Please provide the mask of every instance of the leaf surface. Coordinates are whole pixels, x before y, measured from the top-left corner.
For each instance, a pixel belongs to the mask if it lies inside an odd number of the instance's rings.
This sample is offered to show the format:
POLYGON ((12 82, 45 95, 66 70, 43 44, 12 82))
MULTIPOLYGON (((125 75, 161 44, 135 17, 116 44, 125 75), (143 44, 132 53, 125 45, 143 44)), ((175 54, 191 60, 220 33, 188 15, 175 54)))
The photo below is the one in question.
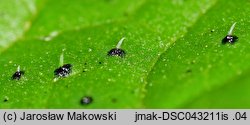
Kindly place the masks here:
MULTIPOLYGON (((209 104, 214 99, 208 96, 210 91, 213 92, 227 84, 227 81, 234 77, 239 78, 243 77, 249 66, 245 60, 238 60, 241 58, 248 59, 247 33, 249 21, 247 14, 248 1, 242 1, 236 4, 244 4, 245 8, 238 8, 231 2, 211 0, 191 1, 176 0, 171 1, 153 0, 126 1, 110 0, 95 0, 89 1, 75 0, 70 3, 58 0, 50 1, 35 1, 38 12, 31 17, 30 27, 22 34, 20 39, 14 41, 6 39, 6 46, 0 55, 0 85, 2 89, 0 97, 3 101, 0 104, 0 108, 151 108, 206 107, 207 105, 198 105, 204 100, 209 104), (73 65, 71 74, 66 78, 55 80, 54 72, 59 66, 59 57, 63 52, 65 64, 69 63, 73 65), (234 45, 221 45, 221 40, 226 34, 233 22, 238 22, 235 29, 235 34, 239 37, 239 41, 234 45), (126 38, 121 46, 126 52, 125 58, 107 56, 107 52, 113 48, 122 37, 126 38), (26 72, 20 81, 11 80, 11 76, 15 72, 18 65, 26 72), (81 105, 80 100, 85 96, 93 97, 93 103, 89 105, 81 105), (236 12, 228 16, 232 11, 227 9, 228 6, 236 12), (225 11, 219 11, 222 7, 225 11), (223 72, 223 77, 219 76, 223 72)), ((230 86, 224 90, 230 93, 230 86)), ((217 108, 219 105, 208 105, 217 108)))

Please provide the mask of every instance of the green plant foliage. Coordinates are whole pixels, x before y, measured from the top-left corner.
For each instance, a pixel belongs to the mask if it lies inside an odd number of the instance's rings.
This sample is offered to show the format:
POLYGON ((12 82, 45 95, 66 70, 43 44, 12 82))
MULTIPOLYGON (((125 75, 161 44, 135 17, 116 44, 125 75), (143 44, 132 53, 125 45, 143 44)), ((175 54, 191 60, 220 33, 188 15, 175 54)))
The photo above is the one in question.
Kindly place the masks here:
POLYGON ((27 30, 29 28, 30 24, 29 20, 36 12, 35 1, 33 0, 16 0, 18 1, 10 0, 1 0, 0 3, 0 52, 10 44, 22 36, 26 29, 27 30))
MULTIPOLYGON (((18 39, 10 39, 3 35, 1 42, 4 46, 0 54, 0 99, 0 108, 208 108, 232 108, 249 107, 250 100, 246 98, 249 92, 247 92, 248 82, 247 74, 250 66, 247 62, 249 58, 248 50, 249 44, 248 39, 249 24, 248 7, 250 3, 246 0, 235 3, 231 1, 202 0, 198 1, 192 0, 108 0, 72 0, 71 2, 55 0, 51 1, 40 0, 33 2, 35 13, 28 11, 24 15, 12 16, 18 19, 8 22, 13 24, 17 20, 22 24, 28 21, 29 27, 23 28, 21 24, 11 29, 8 25, 0 24, 0 27, 6 27, 2 32, 21 32, 15 35, 18 39), (54 70, 60 67, 59 59, 62 52, 64 56, 64 64, 72 64, 72 73, 66 78, 55 79, 54 70), (237 22, 234 32, 239 38, 236 44, 221 45, 221 39, 225 37, 230 27, 235 22, 237 22), (116 46, 121 37, 126 37, 121 47, 126 53, 125 58, 107 56, 107 52, 116 46), (12 80, 11 76, 16 72, 18 64, 25 73, 20 80, 12 80), (93 102, 88 105, 81 105, 80 100, 85 96, 92 96, 93 102), (225 107, 222 102, 229 102, 225 107)), ((14 8, 15 12, 26 7, 14 8)), ((0 7, 0 12, 6 8, 0 7)), ((7 9, 3 12, 13 11, 7 9)))
POLYGON ((250 108, 250 101, 248 87, 249 89, 249 78, 245 78, 249 72, 250 64, 245 60, 250 60, 249 47, 249 36, 248 31, 250 31, 249 22, 250 17, 246 15, 249 11, 245 10, 250 4, 249 2, 245 1, 238 2, 218 1, 206 14, 202 15, 198 21, 190 29, 187 35, 175 42, 175 44, 162 54, 149 75, 148 80, 148 87, 147 85, 148 94, 145 100, 145 104, 149 107, 185 108, 191 107, 196 108, 250 108), (234 32, 235 35, 238 35, 239 39, 235 44, 227 44, 223 45, 221 41, 227 34, 231 26, 235 22, 237 22, 234 32), (150 103, 153 101, 158 101, 158 103, 150 103))

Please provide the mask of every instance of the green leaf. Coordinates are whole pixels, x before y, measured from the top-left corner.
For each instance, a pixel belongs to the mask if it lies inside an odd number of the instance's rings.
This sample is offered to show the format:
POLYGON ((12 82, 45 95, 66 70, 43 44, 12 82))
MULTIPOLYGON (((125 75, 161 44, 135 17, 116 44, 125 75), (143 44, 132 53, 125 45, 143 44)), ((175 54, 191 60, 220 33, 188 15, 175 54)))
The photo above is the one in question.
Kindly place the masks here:
POLYGON ((0 52, 5 48, 7 48, 9 44, 10 44, 22 36, 27 29, 29 28, 30 24, 29 20, 36 12, 36 8, 35 1, 33 0, 20 0, 16 1, 10 0, 1 0, 0 3, 0 48, 0 52))
POLYGON ((250 31, 249 23, 249 1, 231 2, 225 0, 223 1, 218 1, 216 5, 214 6, 205 14, 189 29, 188 34, 179 40, 163 54, 155 65, 148 77, 149 82, 147 88, 148 92, 145 101, 147 107, 183 108, 250 108, 250 101, 248 88, 250 87, 249 80, 247 77, 250 67, 250 63, 246 60, 250 60, 249 47, 250 43, 249 42, 250 37, 248 32, 250 31), (237 22, 234 32, 240 39, 234 44, 228 44, 224 45, 220 42, 227 34, 231 26, 235 22, 237 22), (159 103, 150 103, 156 101, 159 103))
POLYGON ((122 1, 116 0, 75 0, 71 2, 66 1, 54 0, 52 1, 46 0, 43 6, 32 23, 32 26, 26 35, 26 36, 40 37, 45 35, 49 35, 53 32, 61 32, 69 30, 81 30, 79 29, 90 27, 102 25, 123 21, 128 19, 131 14, 142 4, 144 3, 144 0, 139 0, 135 1, 131 0, 122 1))
MULTIPOLYGON (((247 42, 249 26, 247 8, 250 4, 247 0, 235 3, 226 1, 206 0, 195 1, 171 0, 140 0, 136 1, 130 0, 123 1, 115 0, 94 0, 90 1, 76 0, 69 2, 56 0, 52 1, 40 0, 35 2, 37 12, 29 18, 31 26, 22 32, 19 40, 14 41, 14 45, 10 46, 12 40, 6 39, 6 45, 0 55, 0 88, 1 108, 150 108, 154 107, 161 108, 175 108, 220 107, 220 105, 210 105, 214 98, 210 96, 210 92, 214 94, 222 90, 230 94, 231 90, 235 84, 226 82, 234 78, 238 82, 248 71, 249 65, 244 59, 248 59, 247 42), (66 78, 55 80, 54 72, 59 66, 59 59, 62 52, 64 56, 64 64, 69 63, 73 65, 71 74, 66 78), (221 40, 226 34, 233 22, 237 22, 235 30, 235 34, 239 37, 239 41, 234 45, 221 45, 221 40), (122 37, 126 38, 121 47, 127 52, 124 58, 107 56, 107 52, 114 47, 122 37), (10 79, 18 65, 26 72, 20 81, 10 79), (94 102, 89 105, 81 105, 80 100, 85 96, 91 96, 94 102), (224 89, 219 89, 227 84, 231 86, 224 89), (240 4, 242 8, 235 6, 240 4), (219 10, 224 8, 224 11, 219 10)), ((249 80, 245 79, 241 82, 246 86, 249 80)), ((234 98, 232 99, 244 101, 245 94, 241 99, 234 98)), ((228 98, 225 92, 221 100, 228 98)), ((229 107, 235 107, 240 106, 232 103, 229 107)), ((12 30, 6 27, 6 32, 12 30)))

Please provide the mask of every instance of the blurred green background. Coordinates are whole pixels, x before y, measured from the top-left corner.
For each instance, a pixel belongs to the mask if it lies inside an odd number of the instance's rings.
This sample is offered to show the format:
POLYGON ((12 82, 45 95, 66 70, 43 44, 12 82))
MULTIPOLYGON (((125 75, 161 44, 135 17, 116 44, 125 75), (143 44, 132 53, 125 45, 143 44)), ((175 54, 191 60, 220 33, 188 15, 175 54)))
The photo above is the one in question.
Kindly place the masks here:
POLYGON ((250 0, 235 1, 231 0, 104 0, 73 0, 69 1, 57 0, 0 0, 0 108, 250 108, 250 62, 250 33, 250 0), (64 62, 72 65, 72 73, 66 78, 61 78, 55 81, 54 70, 60 67, 59 59, 62 52, 64 56, 64 62), (113 48, 122 37, 126 38, 121 47, 126 53, 125 58, 107 56, 107 52, 113 48), (221 40, 226 36, 231 26, 237 21, 233 34, 239 37, 238 41, 234 44, 222 44, 221 40), (19 65, 25 73, 19 81, 10 79, 19 65), (93 97, 93 102, 86 105, 79 102, 86 96, 93 97))

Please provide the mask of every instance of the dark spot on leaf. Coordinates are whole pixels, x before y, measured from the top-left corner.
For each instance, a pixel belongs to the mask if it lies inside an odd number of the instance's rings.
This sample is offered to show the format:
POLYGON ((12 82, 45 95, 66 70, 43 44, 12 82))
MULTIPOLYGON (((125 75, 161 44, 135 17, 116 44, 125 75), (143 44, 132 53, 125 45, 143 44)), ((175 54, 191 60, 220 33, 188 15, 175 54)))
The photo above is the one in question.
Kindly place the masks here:
POLYGON ((129 13, 127 11, 122 14, 126 17, 130 16, 129 15, 129 13))
POLYGON ((72 65, 70 64, 66 64, 60 67, 54 71, 54 75, 58 77, 66 77, 71 73, 71 69, 72 65))
POLYGON ((222 39, 222 44, 231 43, 231 44, 235 43, 238 39, 238 37, 234 35, 228 35, 222 39))
POLYGON ((20 80, 20 79, 22 76, 22 74, 23 76, 25 72, 23 71, 17 71, 12 75, 12 79, 15 80, 20 80))
POLYGON ((135 94, 135 91, 133 90, 130 91, 131 94, 135 94))
POLYGON ((190 69, 186 70, 186 73, 191 73, 192 71, 193 70, 190 69))
POLYGON ((87 105, 93 102, 93 98, 89 96, 84 96, 80 101, 81 104, 83 105, 87 105))
POLYGON ((99 62, 99 64, 102 64, 102 62, 99 62))
POLYGON ((87 63, 84 63, 84 65, 87 65, 87 63))
POLYGON ((114 103, 118 102, 117 101, 117 99, 116 98, 112 98, 111 102, 114 103))
POLYGON ((109 56, 117 56, 124 57, 125 55, 125 51, 119 48, 113 48, 115 49, 111 49, 108 53, 109 56))
POLYGON ((86 69, 83 69, 83 72, 86 72, 86 69))
POLYGON ((196 62, 197 61, 193 60, 189 62, 192 64, 192 65, 196 63, 196 62))
POLYGON ((3 102, 8 102, 10 100, 8 98, 4 98, 3 102))

